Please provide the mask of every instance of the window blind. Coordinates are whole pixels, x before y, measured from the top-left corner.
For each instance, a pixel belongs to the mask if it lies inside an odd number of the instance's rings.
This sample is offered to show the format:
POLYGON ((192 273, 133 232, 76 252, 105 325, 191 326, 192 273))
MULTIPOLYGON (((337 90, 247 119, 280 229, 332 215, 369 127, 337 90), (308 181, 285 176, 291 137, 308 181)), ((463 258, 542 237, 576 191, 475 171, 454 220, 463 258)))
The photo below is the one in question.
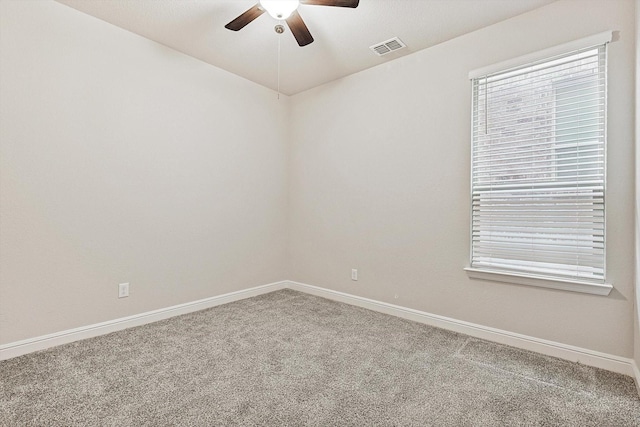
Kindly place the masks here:
POLYGON ((558 279, 605 283, 605 158, 606 122, 606 43, 472 79, 472 186, 471 267, 484 270, 558 279))

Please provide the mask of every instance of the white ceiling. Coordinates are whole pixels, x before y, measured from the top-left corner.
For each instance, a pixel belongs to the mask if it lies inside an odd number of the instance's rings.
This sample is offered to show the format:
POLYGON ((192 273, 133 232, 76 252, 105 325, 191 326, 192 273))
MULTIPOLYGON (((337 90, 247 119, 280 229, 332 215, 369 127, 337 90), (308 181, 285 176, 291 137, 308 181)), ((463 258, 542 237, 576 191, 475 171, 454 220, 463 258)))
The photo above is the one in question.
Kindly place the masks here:
POLYGON ((288 29, 280 36, 273 31, 277 21, 265 13, 240 31, 235 32, 225 29, 224 25, 255 4, 256 0, 56 0, 76 9, 275 90, 277 85, 278 36, 281 44, 281 93, 291 95, 417 51, 545 5, 556 0, 361 0, 357 9, 306 5, 300 5, 299 12, 315 39, 313 44, 300 48, 288 29), (370 50, 369 46, 396 36, 406 44, 407 48, 379 57, 370 50))

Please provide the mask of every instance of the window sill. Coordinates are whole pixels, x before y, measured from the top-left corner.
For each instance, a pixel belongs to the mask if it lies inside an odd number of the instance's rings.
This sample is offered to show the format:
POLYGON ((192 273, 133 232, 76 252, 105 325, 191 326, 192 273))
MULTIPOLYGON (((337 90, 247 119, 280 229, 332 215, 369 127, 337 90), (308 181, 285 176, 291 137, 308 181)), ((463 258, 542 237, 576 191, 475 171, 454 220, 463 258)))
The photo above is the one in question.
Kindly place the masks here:
POLYGON ((475 279, 494 281, 516 284, 548 288, 576 292, 607 296, 614 287, 608 283, 602 284, 597 284, 580 281, 553 279, 532 275, 518 275, 511 273, 477 269, 468 267, 464 269, 470 278, 475 279))

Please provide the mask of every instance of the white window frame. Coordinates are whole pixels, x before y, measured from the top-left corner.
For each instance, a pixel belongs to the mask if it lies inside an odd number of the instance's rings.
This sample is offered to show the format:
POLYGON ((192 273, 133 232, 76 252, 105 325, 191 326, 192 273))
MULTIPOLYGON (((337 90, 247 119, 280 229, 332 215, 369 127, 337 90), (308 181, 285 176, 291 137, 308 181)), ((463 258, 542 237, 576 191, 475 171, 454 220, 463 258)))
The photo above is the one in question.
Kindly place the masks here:
MULTIPOLYGON (((601 283, 576 279, 567 279, 536 274, 479 268, 471 266, 464 269, 470 278, 477 279, 534 286, 599 295, 608 295, 614 287, 605 281, 601 283)), ((481 78, 497 73, 520 67, 583 49, 605 45, 612 41, 612 30, 592 36, 514 59, 478 69, 469 73, 470 80, 481 78)), ((470 239, 470 252, 469 259, 473 260, 473 214, 471 211, 470 239)), ((471 141, 474 142, 473 129, 474 106, 472 102, 471 109, 471 141)), ((473 156, 471 156, 471 185, 470 190, 473 194, 473 179, 474 173, 473 156)), ((606 199, 606 134, 605 137, 605 168, 604 189, 606 199)), ((606 88, 605 90, 605 130, 606 126, 606 88)), ((605 65, 605 87, 607 82, 605 65)), ((605 236, 606 234, 606 218, 605 220, 605 236)), ((606 239, 605 241, 605 255, 606 253, 606 239)), ((470 211, 474 208, 472 203, 470 211)))

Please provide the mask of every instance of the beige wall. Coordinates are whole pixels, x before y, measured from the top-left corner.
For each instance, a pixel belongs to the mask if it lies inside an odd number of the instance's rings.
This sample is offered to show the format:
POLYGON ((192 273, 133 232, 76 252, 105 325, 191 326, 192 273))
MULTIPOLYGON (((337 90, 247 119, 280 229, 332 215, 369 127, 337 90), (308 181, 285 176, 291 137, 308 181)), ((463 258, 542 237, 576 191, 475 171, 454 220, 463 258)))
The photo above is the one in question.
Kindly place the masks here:
POLYGON ((598 1, 569 1, 565 0, 292 97, 292 152, 290 188, 290 279, 467 321, 625 357, 633 355, 634 243, 633 229, 634 169, 633 147, 634 27, 634 2, 630 0, 598 1), (620 31, 620 40, 609 46, 608 210, 607 250, 608 278, 616 288, 606 297, 468 279, 462 268, 468 264, 469 250, 470 70, 607 30, 620 31), (350 268, 359 268, 360 281, 350 281, 350 268))
MULTIPOLYGON (((635 53, 635 121, 635 290, 636 288, 635 297, 634 336, 634 359, 637 366, 640 367, 640 0, 635 0, 635 6, 636 30, 635 34, 636 38, 635 53)), ((640 378, 636 378, 636 384, 640 386, 640 378)))
POLYGON ((288 97, 277 100, 274 92, 52 1, 4 1, 0 2, 0 226, 0 344, 108 320, 284 279, 287 186, 286 181, 286 128, 288 109, 288 97), (117 299, 117 284, 131 282, 131 297, 117 299))

